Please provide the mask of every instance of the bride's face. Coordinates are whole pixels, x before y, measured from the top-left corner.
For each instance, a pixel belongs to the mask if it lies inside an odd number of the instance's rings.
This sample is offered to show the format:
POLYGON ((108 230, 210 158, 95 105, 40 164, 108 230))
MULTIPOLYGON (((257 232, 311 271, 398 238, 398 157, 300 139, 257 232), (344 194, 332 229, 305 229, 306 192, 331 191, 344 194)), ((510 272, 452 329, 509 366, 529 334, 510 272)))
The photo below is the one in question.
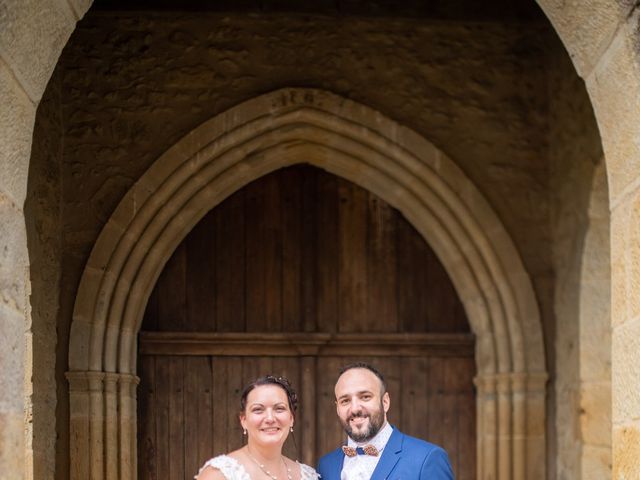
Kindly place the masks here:
POLYGON ((247 430, 248 440, 264 444, 277 444, 282 445, 285 441, 292 426, 294 419, 288 403, 286 392, 277 385, 263 385, 255 388, 248 394, 245 411, 241 414, 240 419, 243 428, 247 430))

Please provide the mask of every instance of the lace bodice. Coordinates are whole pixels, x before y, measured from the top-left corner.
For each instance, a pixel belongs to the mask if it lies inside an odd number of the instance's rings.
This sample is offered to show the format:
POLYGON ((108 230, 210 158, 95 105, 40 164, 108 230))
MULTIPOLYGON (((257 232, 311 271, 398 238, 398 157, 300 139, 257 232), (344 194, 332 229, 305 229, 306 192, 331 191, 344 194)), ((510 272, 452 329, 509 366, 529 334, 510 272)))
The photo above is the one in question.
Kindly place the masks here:
MULTIPOLYGON (((231 457, 226 455, 220 455, 209 460, 202 466, 198 473, 198 476, 207 466, 219 469, 227 480, 252 480, 251 478, 242 465, 238 461, 231 457)), ((300 467, 300 476, 301 480, 316 480, 320 478, 316 471, 311 467, 307 465, 298 463, 300 467)))

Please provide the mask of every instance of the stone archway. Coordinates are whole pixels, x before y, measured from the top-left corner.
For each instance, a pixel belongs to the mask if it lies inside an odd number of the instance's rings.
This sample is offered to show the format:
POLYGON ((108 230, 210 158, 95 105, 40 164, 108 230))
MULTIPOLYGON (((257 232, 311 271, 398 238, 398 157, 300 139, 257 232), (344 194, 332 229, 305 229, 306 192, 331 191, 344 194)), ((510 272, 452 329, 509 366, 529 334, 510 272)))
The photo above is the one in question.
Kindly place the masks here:
POLYGON ((375 193, 403 213, 435 251, 455 284, 477 338, 478 434, 479 478, 544 478, 546 376, 540 320, 531 284, 512 242, 485 200, 454 163, 425 139, 371 109, 323 91, 303 89, 284 89, 247 101, 196 128, 162 156, 129 191, 103 229, 86 266, 77 295, 71 334, 68 378, 70 382, 72 456, 73 478, 135 478, 135 431, 136 339, 147 300, 159 273, 179 242, 209 210, 244 185, 278 168, 304 161, 347 179, 375 193))
POLYGON ((640 473, 640 400, 640 378, 631 366, 640 363, 640 351, 637 340, 640 336, 640 301, 637 293, 640 277, 640 146, 638 141, 640 120, 640 6, 635 2, 560 2, 553 0, 537 0, 558 33, 571 57, 578 73, 584 79, 595 113, 604 149, 610 213, 611 293, 611 385, 612 429, 611 442, 612 478, 636 478, 640 473))
MULTIPOLYGON (((614 428, 613 449, 614 476, 632 477, 640 472, 636 459, 640 457, 640 426, 634 393, 640 390, 638 380, 626 366, 640 362, 633 338, 640 338, 640 328, 637 321, 638 302, 633 290, 640 277, 635 246, 640 245, 640 230, 628 227, 640 224, 638 210, 640 149, 635 140, 639 133, 640 76, 637 62, 638 8, 634 2, 558 2, 554 0, 538 0, 562 38, 581 76, 586 80, 604 141, 612 207, 613 306, 618 306, 612 312, 614 344, 613 353, 614 428)), ((0 360, 11 367, 0 372, 0 472, 0 478, 20 478, 23 474, 23 400, 13 392, 20 388, 26 369, 23 349, 25 324, 30 321, 28 301, 28 261, 23 208, 35 110, 62 49, 78 20, 90 8, 91 0, 76 0, 65 2, 26 3, 19 0, 9 0, 3 3, 0 18, 0 98, 5 107, 0 115, 0 131, 4 147, 0 156, 0 221, 6 227, 0 234, 0 241, 4 255, 0 275, 1 309, 3 332, 1 351, 7 353, 0 360), (17 271, 25 271, 24 275, 15 276, 17 271)))

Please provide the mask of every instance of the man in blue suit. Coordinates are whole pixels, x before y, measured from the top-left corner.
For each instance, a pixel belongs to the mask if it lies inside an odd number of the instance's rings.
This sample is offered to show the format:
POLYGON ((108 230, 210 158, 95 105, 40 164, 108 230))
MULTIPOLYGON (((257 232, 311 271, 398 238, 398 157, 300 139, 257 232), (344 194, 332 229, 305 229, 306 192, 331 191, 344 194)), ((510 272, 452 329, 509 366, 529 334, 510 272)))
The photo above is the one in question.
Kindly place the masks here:
POLYGON ((347 444, 322 457, 319 462, 318 470, 323 480, 409 480, 413 479, 430 480, 453 480, 453 473, 446 452, 441 448, 435 445, 402 433, 387 422, 387 415, 390 405, 390 399, 383 376, 373 367, 365 363, 354 363, 343 368, 335 387, 337 414, 347 435, 347 444))

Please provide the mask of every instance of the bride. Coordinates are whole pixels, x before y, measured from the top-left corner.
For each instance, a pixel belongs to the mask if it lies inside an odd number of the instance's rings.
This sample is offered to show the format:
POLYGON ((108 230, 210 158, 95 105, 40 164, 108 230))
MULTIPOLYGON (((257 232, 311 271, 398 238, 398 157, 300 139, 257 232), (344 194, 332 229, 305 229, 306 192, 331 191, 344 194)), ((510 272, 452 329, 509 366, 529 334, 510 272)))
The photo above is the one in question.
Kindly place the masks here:
POLYGON ((230 453, 212 458, 203 465, 195 479, 201 480, 316 480, 320 477, 313 468, 290 459, 282 455, 283 444, 293 428, 297 403, 297 396, 286 378, 267 375, 256 380, 245 387, 241 397, 240 423, 247 438, 247 444, 241 448, 230 453))

